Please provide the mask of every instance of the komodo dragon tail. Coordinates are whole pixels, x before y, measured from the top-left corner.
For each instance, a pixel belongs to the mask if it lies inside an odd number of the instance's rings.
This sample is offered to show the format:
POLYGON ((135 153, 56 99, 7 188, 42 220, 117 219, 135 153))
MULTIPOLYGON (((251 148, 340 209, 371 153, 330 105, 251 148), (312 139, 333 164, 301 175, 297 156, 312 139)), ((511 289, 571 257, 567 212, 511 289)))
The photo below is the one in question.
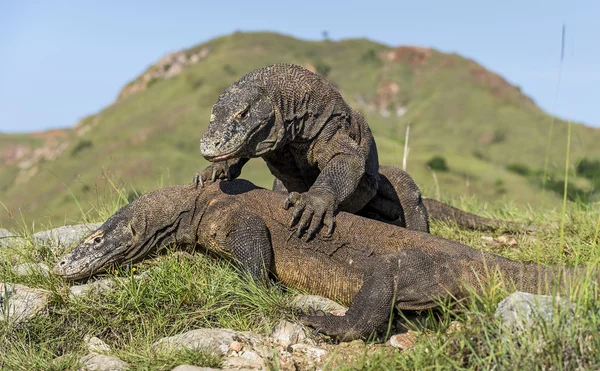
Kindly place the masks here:
POLYGON ((422 198, 430 218, 444 222, 456 223, 459 227, 469 229, 483 231, 503 230, 510 231, 532 232, 537 229, 535 226, 512 222, 487 218, 461 210, 437 200, 428 198, 422 198))

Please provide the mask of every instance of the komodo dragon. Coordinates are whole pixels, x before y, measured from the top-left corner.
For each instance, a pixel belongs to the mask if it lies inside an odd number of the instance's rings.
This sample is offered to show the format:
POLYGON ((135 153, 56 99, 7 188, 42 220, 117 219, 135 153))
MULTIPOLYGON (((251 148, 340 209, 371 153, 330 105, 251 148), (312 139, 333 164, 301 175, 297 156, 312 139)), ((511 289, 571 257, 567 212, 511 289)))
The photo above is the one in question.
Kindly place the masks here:
POLYGON ((238 178, 244 164, 252 157, 262 157, 279 184, 277 188, 290 193, 283 203, 285 210, 294 205, 290 226, 298 223, 298 237, 305 232, 308 239, 315 235, 323 224, 328 225, 327 235, 333 230, 335 213, 339 210, 370 217, 377 215, 378 220, 394 223, 400 219, 404 228, 426 232, 430 231, 426 207, 433 218, 454 222, 463 227, 486 230, 501 227, 513 229, 525 229, 521 225, 488 219, 464 212, 434 200, 422 200, 419 188, 408 174, 400 170, 389 174, 387 181, 380 176, 377 150, 371 131, 364 117, 345 102, 338 90, 324 78, 299 66, 287 64, 277 64, 259 69, 244 76, 222 92, 213 108, 208 129, 200 142, 203 156, 214 163, 195 176, 194 184, 203 183, 208 180, 238 178))
POLYGON ((257 281, 264 282, 270 275, 287 285, 351 305, 345 316, 326 316, 301 315, 301 321, 343 341, 367 336, 385 324, 394 305, 397 309, 418 310, 436 307, 440 301, 449 298, 460 299, 467 296, 467 284, 479 291, 481 281, 488 273, 500 273, 504 284, 522 291, 550 293, 552 283, 562 281, 562 287, 584 272, 581 268, 546 267, 538 264, 513 261, 498 255, 482 252, 456 242, 426 233, 410 230, 343 212, 338 215, 337 227, 329 239, 319 235, 307 242, 298 238, 288 224, 291 211, 285 211, 279 206, 285 198, 283 194, 260 188, 245 180, 216 181, 202 188, 190 184, 161 189, 142 196, 119 210, 56 264, 53 272, 68 279, 79 279, 87 277, 112 265, 138 261, 158 248, 169 244, 177 246, 197 245, 207 251, 232 260, 257 281))
POLYGON ((404 209, 407 228, 424 231, 428 229, 426 213, 418 187, 407 185, 401 195, 380 182, 377 150, 370 128, 362 115, 347 104, 337 89, 323 77, 300 66, 289 64, 275 64, 248 73, 223 91, 213 107, 208 128, 200 143, 201 153, 207 160, 215 162, 194 177, 194 184, 203 183, 208 180, 238 178, 244 164, 252 157, 262 157, 273 175, 282 182, 289 194, 283 203, 285 209, 294 208, 289 226, 298 225, 297 233, 310 239, 325 225, 329 236, 333 231, 336 212, 340 211, 361 214, 364 209, 375 208, 379 216, 386 220, 398 220, 397 204, 391 202, 390 198, 399 196, 404 209))

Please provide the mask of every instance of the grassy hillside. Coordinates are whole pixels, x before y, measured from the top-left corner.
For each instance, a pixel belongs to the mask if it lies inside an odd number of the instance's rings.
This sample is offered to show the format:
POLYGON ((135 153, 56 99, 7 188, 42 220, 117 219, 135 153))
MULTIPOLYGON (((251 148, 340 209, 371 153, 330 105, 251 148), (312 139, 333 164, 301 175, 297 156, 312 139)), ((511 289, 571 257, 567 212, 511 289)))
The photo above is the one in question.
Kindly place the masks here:
MULTIPOLYGON (((109 191, 120 189, 124 199, 169 184, 190 182, 195 172, 208 165, 200 156, 198 143, 207 126, 211 107, 222 90, 247 72, 274 62, 293 62, 315 70, 337 84, 347 101, 364 112, 374 132, 383 164, 401 165, 405 130, 410 123, 408 171, 413 175, 425 194, 449 199, 467 195, 486 201, 512 200, 519 204, 553 207, 559 204, 559 194, 550 191, 543 201, 538 172, 543 169, 551 119, 516 87, 472 61, 455 54, 445 54, 435 50, 412 47, 393 48, 364 39, 310 42, 272 33, 237 33, 218 38, 163 59, 125 87, 116 102, 95 115, 82 119, 73 129, 42 135, 0 135, 0 156, 5 159, 0 165, 0 200, 6 208, 0 215, 0 226, 11 227, 16 219, 40 226, 81 221, 109 191), (432 173, 425 164, 437 155, 444 157, 449 170, 432 173), (7 155, 15 143, 30 150, 18 160, 7 161, 7 155), (526 176, 506 169, 515 163, 522 173, 535 174, 526 176)), ((593 187, 590 180, 575 176, 576 162, 582 158, 600 159, 600 130, 574 124, 571 145, 571 178, 583 194, 593 187)), ((558 190, 565 163, 566 123, 555 120, 548 161, 550 172, 560 181, 551 183, 558 190)), ((241 176, 268 187, 272 178, 261 160, 249 161, 241 176)))

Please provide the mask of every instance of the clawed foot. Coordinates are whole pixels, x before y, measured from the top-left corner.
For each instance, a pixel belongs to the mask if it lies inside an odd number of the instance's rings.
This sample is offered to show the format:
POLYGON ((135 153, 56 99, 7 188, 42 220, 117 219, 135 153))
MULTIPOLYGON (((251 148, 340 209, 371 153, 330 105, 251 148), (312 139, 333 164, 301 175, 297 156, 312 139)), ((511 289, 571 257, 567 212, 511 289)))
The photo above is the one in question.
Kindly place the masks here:
POLYGON ((314 335, 321 334, 335 337, 338 341, 349 341, 361 338, 361 334, 348 324, 347 318, 344 316, 337 316, 330 314, 326 314, 321 311, 315 311, 310 309, 306 312, 313 312, 311 313, 303 313, 298 316, 299 321, 304 325, 314 328, 314 335))
POLYGON ((230 166, 226 160, 221 162, 217 162, 210 165, 205 169, 195 175, 193 179, 193 183, 196 189, 199 184, 202 188, 208 182, 214 182, 218 179, 226 179, 230 180, 235 178, 240 175, 238 171, 236 174, 236 169, 234 166, 230 166))
POLYGON ((335 223, 334 214, 336 210, 335 200, 333 196, 327 192, 309 190, 308 192, 304 193, 291 192, 286 199, 283 206, 287 211, 290 207, 294 207, 293 213, 289 224, 290 228, 297 224, 297 235, 300 239, 306 230, 306 240, 309 240, 315 236, 324 225, 327 226, 327 233, 324 237, 331 237, 335 223))

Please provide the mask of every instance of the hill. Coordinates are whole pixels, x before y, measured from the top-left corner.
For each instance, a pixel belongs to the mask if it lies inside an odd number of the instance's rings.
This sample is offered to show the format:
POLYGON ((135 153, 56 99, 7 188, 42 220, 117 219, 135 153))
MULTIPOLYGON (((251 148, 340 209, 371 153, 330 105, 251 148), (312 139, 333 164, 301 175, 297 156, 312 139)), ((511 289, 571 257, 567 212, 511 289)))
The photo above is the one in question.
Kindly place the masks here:
MULTIPOLYGON (((211 107, 222 90, 245 73, 265 65, 278 62, 297 63, 324 75, 338 86, 346 100, 365 114, 376 138, 382 164, 401 165, 406 126, 410 124, 408 168, 426 195, 448 199, 471 194, 484 201, 512 200, 518 204, 551 207, 558 205, 562 184, 560 174, 564 173, 567 127, 565 122, 550 117, 517 87, 473 61, 456 54, 447 54, 432 49, 406 46, 391 47, 363 39, 312 42, 272 33, 233 33, 164 57, 123 88, 114 104, 82 120, 72 129, 29 134, 0 134, 0 200, 8 210, 0 215, 0 226, 11 227, 16 220, 41 225, 80 222, 89 211, 102 205, 102 200, 116 189, 126 198, 169 184, 190 182, 195 172, 208 165, 199 154, 198 142, 207 126, 211 107), (544 168, 547 144, 551 149, 547 158, 551 175, 557 175, 548 182, 549 189, 544 198, 540 185, 540 170, 544 168), (548 140, 553 120, 552 138, 548 140)), ((589 200, 594 181, 576 174, 578 160, 600 160, 600 130, 575 123, 572 128, 570 169, 573 181, 569 197, 589 200)), ((242 176, 263 186, 270 186, 272 178, 263 162, 258 159, 247 163, 242 176)))

